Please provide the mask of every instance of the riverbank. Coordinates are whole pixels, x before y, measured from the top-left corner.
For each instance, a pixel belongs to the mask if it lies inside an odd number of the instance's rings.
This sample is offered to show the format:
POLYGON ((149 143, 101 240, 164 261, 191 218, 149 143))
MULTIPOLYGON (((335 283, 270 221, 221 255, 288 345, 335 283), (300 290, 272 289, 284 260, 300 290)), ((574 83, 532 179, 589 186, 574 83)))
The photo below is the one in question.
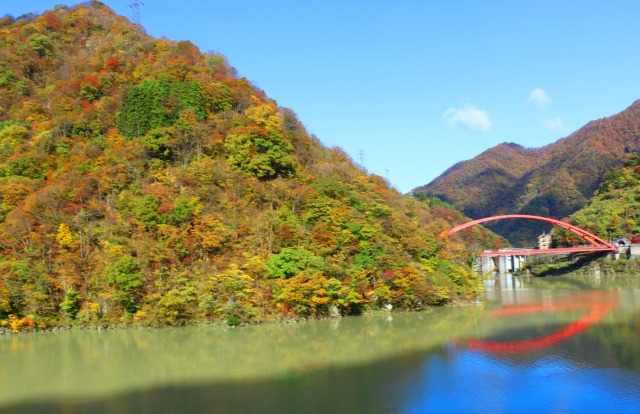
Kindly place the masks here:
POLYGON ((616 259, 610 258, 606 255, 594 253, 585 253, 581 254, 569 255, 562 257, 555 256, 534 261, 527 262, 520 273, 539 277, 552 276, 559 276, 571 273, 582 274, 591 274, 595 273, 603 275, 632 274, 636 274, 640 273, 640 260, 634 260, 623 258, 616 259))
POLYGON ((29 317, 19 318, 13 317, 6 321, 0 321, 0 335, 25 334, 72 331, 100 331, 130 329, 160 329, 182 327, 204 327, 233 329, 261 325, 278 325, 297 324, 316 321, 329 320, 337 320, 347 317, 367 317, 379 315, 395 315, 403 313, 429 313, 440 309, 466 307, 476 303, 477 298, 465 300, 457 299, 439 306, 423 306, 412 309, 399 309, 395 310, 391 307, 365 311, 358 315, 342 315, 336 312, 329 315, 320 315, 304 317, 287 316, 279 315, 267 320, 253 320, 248 322, 232 323, 225 319, 215 320, 186 322, 179 325, 168 325, 137 322, 133 319, 117 324, 100 324, 78 323, 65 324, 48 327, 36 326, 29 317))

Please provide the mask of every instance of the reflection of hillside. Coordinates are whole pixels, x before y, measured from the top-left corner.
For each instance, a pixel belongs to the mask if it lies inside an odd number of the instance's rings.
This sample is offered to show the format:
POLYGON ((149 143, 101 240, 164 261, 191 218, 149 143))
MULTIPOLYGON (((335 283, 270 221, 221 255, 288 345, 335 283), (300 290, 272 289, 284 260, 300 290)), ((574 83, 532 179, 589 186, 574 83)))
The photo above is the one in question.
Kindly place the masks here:
POLYGON ((364 413, 379 414, 400 411, 401 403, 410 398, 411 384, 421 383, 423 356, 419 354, 412 354, 362 366, 331 369, 320 369, 307 372, 292 372, 276 378, 253 379, 244 381, 217 381, 157 386, 142 390, 132 390, 114 395, 87 400, 72 399, 41 402, 22 403, 9 408, 9 412, 16 414, 33 413, 53 414, 86 412, 95 414, 124 412, 161 414, 166 413, 275 413, 279 414, 296 413, 364 413))
POLYGON ((83 331, 0 338, 0 353, 8 357, 2 369, 13 374, 9 377, 0 377, 0 407, 8 402, 31 398, 73 398, 79 395, 92 398, 157 387, 168 387, 174 384, 199 384, 253 381, 267 381, 283 377, 308 375, 325 370, 341 370, 351 366, 362 366, 406 354, 417 353, 447 344, 453 336, 468 333, 483 311, 477 307, 459 308, 438 309, 430 312, 381 314, 306 323, 253 326, 239 329, 219 328, 200 328, 111 331, 107 332, 83 331), (42 376, 36 374, 45 370, 42 376))
POLYGON ((610 355, 617 362, 616 366, 637 370, 640 370, 640 353, 637 348, 640 343, 640 323, 637 317, 633 321, 612 323, 608 324, 600 324, 591 331, 589 336, 593 338, 594 342, 598 342, 603 351, 597 357, 604 355, 610 355))

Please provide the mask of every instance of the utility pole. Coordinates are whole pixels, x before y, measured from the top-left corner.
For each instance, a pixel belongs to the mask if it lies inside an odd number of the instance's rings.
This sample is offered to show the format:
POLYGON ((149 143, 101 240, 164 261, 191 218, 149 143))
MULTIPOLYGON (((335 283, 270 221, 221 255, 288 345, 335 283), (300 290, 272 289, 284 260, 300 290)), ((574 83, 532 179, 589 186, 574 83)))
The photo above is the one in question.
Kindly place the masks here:
POLYGON ((129 8, 131 8, 132 12, 132 20, 134 24, 139 25, 141 24, 140 13, 140 5, 144 5, 145 4, 138 0, 130 0, 129 4, 129 8))
POLYGON ((365 154, 363 150, 359 150, 358 154, 361 168, 365 168, 364 164, 365 154))

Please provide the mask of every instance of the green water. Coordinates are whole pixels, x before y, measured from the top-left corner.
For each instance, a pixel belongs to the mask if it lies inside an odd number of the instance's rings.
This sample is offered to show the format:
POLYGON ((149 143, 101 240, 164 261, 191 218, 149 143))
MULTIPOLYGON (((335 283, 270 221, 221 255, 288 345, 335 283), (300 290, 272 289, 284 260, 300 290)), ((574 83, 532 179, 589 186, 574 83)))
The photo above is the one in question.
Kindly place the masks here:
POLYGON ((304 323, 253 326, 240 328, 208 327, 144 330, 75 331, 0 336, 0 413, 53 412, 243 413, 252 412, 395 413, 458 412, 590 412, 601 404, 605 411, 640 412, 640 277, 605 277, 585 276, 538 279, 505 278, 488 281, 486 291, 477 304, 411 313, 387 313, 304 323))

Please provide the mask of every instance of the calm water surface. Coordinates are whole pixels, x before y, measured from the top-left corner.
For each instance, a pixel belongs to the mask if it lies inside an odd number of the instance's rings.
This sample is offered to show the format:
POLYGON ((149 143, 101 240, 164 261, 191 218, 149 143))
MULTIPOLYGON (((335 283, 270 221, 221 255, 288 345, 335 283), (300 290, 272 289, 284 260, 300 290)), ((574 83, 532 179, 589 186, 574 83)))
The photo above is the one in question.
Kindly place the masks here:
POLYGON ((122 413, 438 413, 442 412, 481 413, 586 413, 593 412, 640 413, 640 277, 575 276, 539 279, 500 278, 487 281, 485 293, 477 305, 415 313, 391 313, 296 324, 265 325, 242 328, 200 328, 64 332, 0 337, 0 413, 122 413))

